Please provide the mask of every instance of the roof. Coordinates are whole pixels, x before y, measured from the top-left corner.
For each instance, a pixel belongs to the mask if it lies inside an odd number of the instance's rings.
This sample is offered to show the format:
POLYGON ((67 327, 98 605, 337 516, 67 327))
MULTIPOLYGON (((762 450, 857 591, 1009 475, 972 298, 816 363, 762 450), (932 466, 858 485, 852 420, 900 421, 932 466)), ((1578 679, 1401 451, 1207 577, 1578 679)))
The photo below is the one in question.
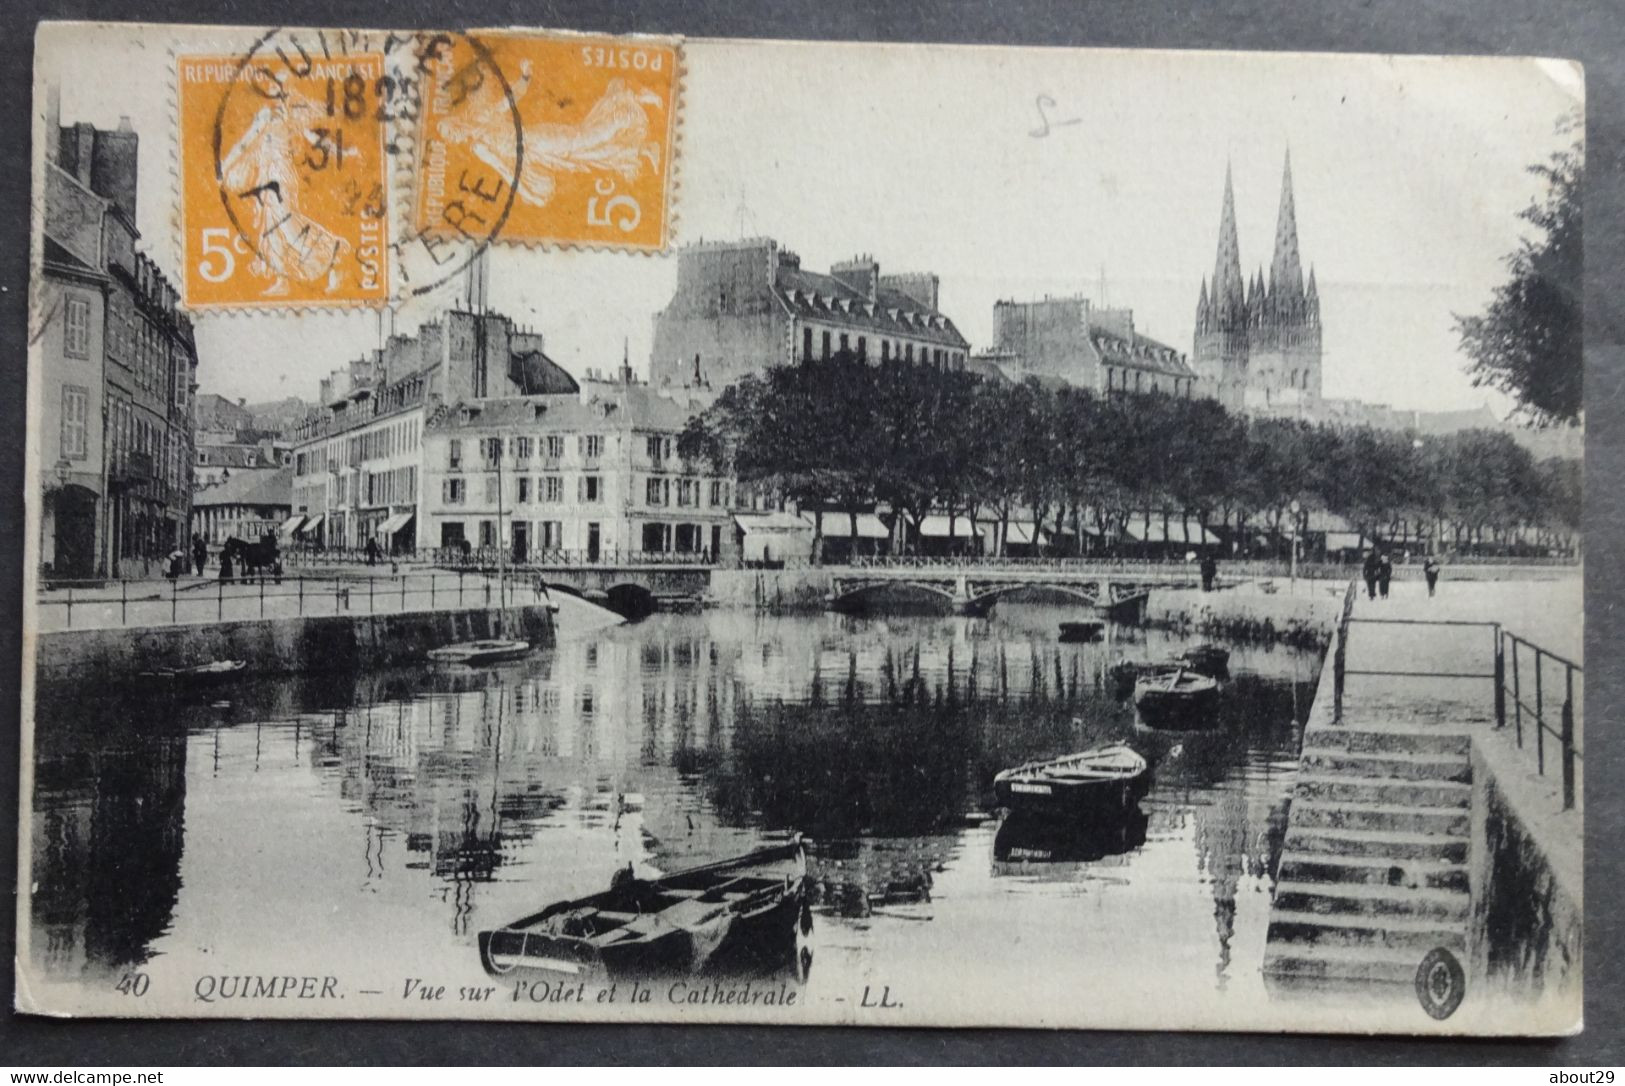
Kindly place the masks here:
POLYGON ((250 470, 276 468, 279 462, 276 452, 256 445, 232 444, 216 445, 198 445, 196 451, 198 455, 197 465, 250 470))
POLYGON ((217 484, 198 490, 193 497, 193 508, 204 506, 284 506, 292 509, 292 469, 286 467, 276 470, 245 470, 232 474, 217 484))
POLYGON ((1106 364, 1182 379, 1195 379, 1196 375, 1173 348, 1137 333, 1129 341, 1112 333, 1091 329, 1091 340, 1106 364))
POLYGON ((443 406, 426 422, 426 431, 517 429, 554 432, 584 432, 624 429, 680 433, 700 408, 679 403, 648 386, 588 382, 581 393, 509 397, 466 401, 443 406))
POLYGON ((578 382, 562 367, 539 349, 513 353, 510 358, 509 375, 525 395, 560 394, 574 393, 580 390, 578 382))
POLYGON ((962 350, 969 345, 950 319, 902 291, 881 282, 876 289, 876 299, 872 304, 866 295, 840 279, 780 262, 776 267, 773 287, 776 295, 793 315, 871 332, 881 336, 908 337, 962 350))
POLYGON ((102 274, 97 270, 48 236, 44 236, 43 263, 59 268, 87 274, 102 274))

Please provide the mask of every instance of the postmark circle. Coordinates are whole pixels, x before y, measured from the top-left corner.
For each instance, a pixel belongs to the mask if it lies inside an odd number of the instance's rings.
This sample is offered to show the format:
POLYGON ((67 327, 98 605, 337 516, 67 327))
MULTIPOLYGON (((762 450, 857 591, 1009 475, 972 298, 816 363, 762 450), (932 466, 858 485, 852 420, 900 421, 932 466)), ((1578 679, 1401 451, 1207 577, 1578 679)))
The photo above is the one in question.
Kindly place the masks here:
POLYGON ((1465 972, 1456 956, 1446 948, 1436 947, 1424 957, 1417 970, 1415 978, 1415 991, 1422 1007, 1433 1019, 1444 1020, 1454 1014, 1464 999, 1466 988, 1465 972))
MULTIPOLYGON (((300 231, 295 248, 312 250, 318 272, 324 251, 309 240, 321 227, 298 221, 285 192, 310 179, 292 177, 295 164, 273 161, 253 177, 257 184, 238 192, 228 182, 242 138, 228 149, 224 132, 235 96, 249 95, 260 104, 255 123, 274 113, 286 117, 295 103, 308 113, 312 103, 290 88, 292 80, 307 78, 326 58, 372 54, 384 57, 383 72, 358 90, 364 114, 380 124, 385 173, 375 189, 364 191, 359 212, 387 224, 387 289, 379 302, 392 304, 429 294, 470 267, 497 240, 512 210, 524 159, 523 128, 513 91, 485 43, 460 31, 389 32, 301 31, 277 28, 265 32, 239 57, 210 127, 212 162, 218 195, 235 241, 264 266, 283 262, 290 232, 300 231), (411 216, 398 214, 392 176, 403 173, 415 181, 423 104, 427 96, 443 96, 454 106, 477 90, 494 99, 512 136, 511 170, 481 189, 493 207, 478 218, 478 230, 467 229, 468 217, 444 224, 447 229, 409 232, 411 216), (251 201, 251 224, 240 210, 243 200, 251 201)), ((302 130, 300 123, 283 124, 280 149, 286 159, 293 139, 326 140, 324 127, 302 130)), ((335 100, 330 79, 325 109, 332 114, 335 100)), ((327 147, 314 143, 326 162, 327 147)))

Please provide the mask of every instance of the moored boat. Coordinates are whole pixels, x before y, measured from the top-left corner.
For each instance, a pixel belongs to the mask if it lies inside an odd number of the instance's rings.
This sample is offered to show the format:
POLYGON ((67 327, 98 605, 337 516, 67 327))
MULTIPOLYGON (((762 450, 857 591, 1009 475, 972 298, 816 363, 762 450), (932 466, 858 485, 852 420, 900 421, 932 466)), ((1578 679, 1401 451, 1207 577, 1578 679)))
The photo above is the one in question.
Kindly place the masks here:
POLYGON ((208 685, 231 679, 247 670, 247 662, 240 660, 215 660, 204 664, 175 668, 165 668, 140 673, 139 678, 150 681, 160 681, 191 685, 208 685))
POLYGON ((1174 662, 1147 662, 1124 660, 1119 660, 1110 665, 1107 669, 1106 675, 1114 695, 1120 699, 1130 696, 1133 692, 1136 681, 1143 676, 1163 674, 1177 669, 1180 665, 1174 662))
POLYGON ((1125 743, 1116 743, 1049 760, 1029 763, 1005 770, 995 775, 994 788, 999 804, 1015 812, 1044 817, 1073 818, 1124 814, 1131 811, 1150 787, 1150 771, 1145 759, 1125 743))
POLYGON ((1224 648, 1211 644, 1202 644, 1184 650, 1177 659, 1191 670, 1211 678, 1221 678, 1226 675, 1230 653, 1224 648))
POLYGON ((1059 624, 1059 640, 1063 642, 1091 642, 1100 640, 1104 636, 1105 621, 1096 619, 1063 622, 1059 624))
POLYGON ((806 855, 798 834, 788 841, 740 856, 651 879, 636 878, 624 868, 605 892, 552 904, 537 913, 477 936, 481 962, 488 973, 502 977, 518 970, 558 977, 637 977, 663 974, 687 975, 799 963, 797 941, 811 932, 811 912, 806 907, 806 855))
POLYGON ((1134 692, 1135 704, 1143 721, 1152 727, 1201 727, 1210 722, 1217 702, 1219 689, 1217 680, 1184 668, 1177 668, 1168 672, 1141 676, 1136 682, 1134 692))
POLYGON ((525 641, 501 639, 485 639, 454 644, 430 650, 427 655, 430 660, 438 663, 479 665, 520 659, 529 654, 532 645, 525 641))

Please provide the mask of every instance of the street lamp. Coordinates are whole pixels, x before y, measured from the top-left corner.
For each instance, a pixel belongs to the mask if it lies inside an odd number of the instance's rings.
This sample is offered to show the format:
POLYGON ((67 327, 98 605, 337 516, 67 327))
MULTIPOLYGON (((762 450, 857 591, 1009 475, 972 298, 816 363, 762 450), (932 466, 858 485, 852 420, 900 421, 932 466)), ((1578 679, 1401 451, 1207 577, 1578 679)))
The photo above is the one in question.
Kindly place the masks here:
POLYGON ((1290 569, 1290 591, 1295 594, 1296 573, 1298 549, 1298 537, 1299 515, 1301 507, 1298 500, 1294 499, 1289 504, 1289 509, 1292 516, 1292 526, 1289 535, 1291 546, 1290 569))

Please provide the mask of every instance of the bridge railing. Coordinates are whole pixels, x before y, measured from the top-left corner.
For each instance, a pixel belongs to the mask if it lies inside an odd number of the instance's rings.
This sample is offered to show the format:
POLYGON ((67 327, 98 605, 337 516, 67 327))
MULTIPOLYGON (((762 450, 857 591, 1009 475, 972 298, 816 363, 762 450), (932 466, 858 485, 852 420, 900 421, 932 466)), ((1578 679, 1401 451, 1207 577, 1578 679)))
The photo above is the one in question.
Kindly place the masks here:
MULTIPOLYGON (((825 565, 828 570, 917 570, 957 573, 999 572, 1112 573, 1169 575, 1175 574, 1196 579, 1200 574, 1199 563, 1192 561, 1105 557, 1051 557, 931 556, 909 555, 858 557, 844 563, 825 565)), ((1289 563, 1265 561, 1219 561, 1218 574, 1221 581, 1233 581, 1237 578, 1286 578, 1292 573, 1289 563)), ((1343 580, 1349 576, 1349 567, 1299 563, 1297 571, 1298 578, 1343 580)))
POLYGON ((218 578, 55 580, 44 587, 36 600, 40 631, 137 627, 344 614, 383 614, 468 607, 541 605, 552 601, 544 580, 532 574, 512 571, 502 579, 477 571, 415 569, 379 575, 289 573, 222 580, 218 578))
POLYGON ((1508 630, 1498 629, 1496 657, 1496 726, 1505 728, 1509 714, 1513 720, 1517 747, 1524 749, 1526 716, 1533 734, 1538 775, 1546 775, 1548 738, 1555 740, 1561 775, 1564 810, 1576 807, 1576 761, 1584 758, 1576 739, 1576 721, 1583 711, 1583 667, 1508 630), (1511 702, 1510 714, 1507 703, 1509 695, 1511 702))

